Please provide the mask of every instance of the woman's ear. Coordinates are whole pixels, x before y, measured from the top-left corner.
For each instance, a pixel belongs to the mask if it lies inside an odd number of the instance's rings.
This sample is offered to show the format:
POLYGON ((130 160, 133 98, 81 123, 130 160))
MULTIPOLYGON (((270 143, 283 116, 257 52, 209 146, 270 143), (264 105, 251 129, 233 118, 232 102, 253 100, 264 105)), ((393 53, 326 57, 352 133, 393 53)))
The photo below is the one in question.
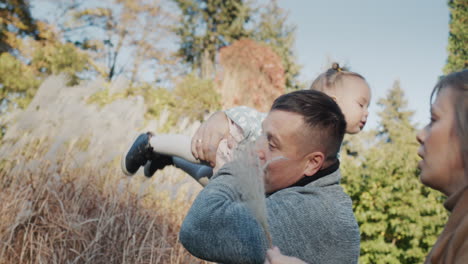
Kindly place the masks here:
POLYGON ((325 157, 324 153, 317 151, 318 152, 313 152, 308 154, 305 158, 307 163, 306 164, 304 170, 304 175, 309 176, 315 175, 315 173, 321 169, 323 164, 325 161, 325 157))

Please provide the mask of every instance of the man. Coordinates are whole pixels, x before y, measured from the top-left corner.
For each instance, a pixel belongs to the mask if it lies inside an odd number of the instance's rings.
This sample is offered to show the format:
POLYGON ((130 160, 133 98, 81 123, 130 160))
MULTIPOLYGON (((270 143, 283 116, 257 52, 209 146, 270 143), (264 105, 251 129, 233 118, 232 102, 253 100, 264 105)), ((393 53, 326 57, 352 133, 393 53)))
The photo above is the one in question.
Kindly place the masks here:
MULTIPOLYGON (((340 179, 339 164, 337 156, 346 127, 344 116, 336 103, 329 97, 321 92, 310 90, 302 90, 283 95, 276 100, 263 123, 263 134, 257 142, 256 152, 265 169, 266 211, 273 244, 279 248, 283 254, 297 257, 310 263, 357 263, 359 254, 359 229, 352 210, 352 203, 339 184, 340 179)), ((264 231, 242 198, 241 189, 236 178, 235 162, 227 164, 215 175, 197 197, 183 222, 180 232, 180 240, 184 247, 194 255, 205 260, 226 263, 263 263, 268 245, 267 238, 264 231)))

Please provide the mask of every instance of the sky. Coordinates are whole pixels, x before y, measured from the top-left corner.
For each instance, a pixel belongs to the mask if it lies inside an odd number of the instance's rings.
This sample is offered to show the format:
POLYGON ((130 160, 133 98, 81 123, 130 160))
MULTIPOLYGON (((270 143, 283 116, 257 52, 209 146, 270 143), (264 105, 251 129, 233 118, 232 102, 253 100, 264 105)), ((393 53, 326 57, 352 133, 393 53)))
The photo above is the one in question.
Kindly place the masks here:
POLYGON ((449 10, 445 0, 335 0, 331 1, 321 0, 278 0, 279 6, 289 11, 288 22, 297 25, 295 51, 298 61, 302 66, 300 79, 309 85, 314 78, 326 69, 330 61, 335 61, 364 76, 371 87, 372 95, 367 128, 376 128, 378 123, 378 113, 381 109, 377 104, 378 99, 384 97, 392 86, 395 80, 400 80, 402 88, 408 101, 408 109, 415 111, 413 122, 419 129, 429 121, 429 101, 430 93, 442 71, 447 59, 447 52, 449 20, 449 10))
MULTIPOLYGON (((278 0, 279 6, 289 12, 288 22, 296 26, 296 42, 294 48, 298 63, 302 66, 300 80, 309 85, 316 76, 325 70, 335 61, 364 76, 371 87, 372 95, 367 128, 378 128, 378 113, 381 109, 377 104, 378 99, 385 97, 395 80, 399 80, 408 102, 408 109, 415 111, 413 122, 419 129, 429 121, 429 101, 430 93, 442 71, 447 59, 447 52, 449 20, 449 10, 445 0, 332 0, 278 0)), ((46 17, 47 11, 55 12, 41 4, 34 9, 36 15, 46 17)))

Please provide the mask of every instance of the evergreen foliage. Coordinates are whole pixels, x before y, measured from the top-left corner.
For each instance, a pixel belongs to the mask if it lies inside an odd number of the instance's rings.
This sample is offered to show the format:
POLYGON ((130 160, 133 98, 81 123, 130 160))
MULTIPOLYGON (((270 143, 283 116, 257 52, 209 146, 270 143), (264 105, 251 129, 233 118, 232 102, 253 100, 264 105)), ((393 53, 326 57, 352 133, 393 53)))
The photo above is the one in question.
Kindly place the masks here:
POLYGON ((386 96, 377 103, 383 108, 379 115, 381 120, 379 130, 356 138, 349 138, 349 142, 343 147, 342 166, 344 178, 343 182, 348 193, 353 201, 354 210, 361 232, 361 252, 360 263, 421 263, 434 244, 447 219, 447 214, 442 205, 443 200, 441 194, 422 185, 418 179, 417 156, 418 145, 415 138, 416 131, 411 122, 412 112, 407 110, 403 92, 397 80, 386 96))
POLYGON ((468 68, 468 25, 467 21, 468 15, 468 1, 464 0, 449 0, 448 4, 450 9, 450 20, 449 41, 447 49, 449 53, 446 66, 445 65, 444 71, 446 74, 462 70, 468 68))
POLYGON ((191 65, 193 70, 199 70, 202 78, 208 78, 213 77, 215 57, 218 50, 236 40, 250 35, 246 29, 245 25, 249 20, 251 9, 245 4, 243 0, 174 0, 182 12, 182 21, 175 29, 176 34, 180 37, 180 47, 178 53, 191 65))
POLYGON ((295 37, 296 27, 287 23, 288 15, 284 10, 279 7, 276 0, 272 0, 267 3, 260 16, 260 20, 253 33, 252 38, 269 46, 281 57, 286 79, 286 87, 288 91, 303 89, 304 85, 298 82, 297 78, 300 71, 300 66, 297 64, 295 55, 293 51, 295 37))
POLYGON ((295 38, 296 27, 288 24, 288 14, 279 7, 276 0, 269 0, 264 6, 255 7, 252 1, 232 0, 227 1, 217 0, 173 0, 178 6, 182 13, 182 23, 174 29, 180 40, 180 47, 178 53, 191 67, 193 71, 198 72, 202 78, 212 78, 216 70, 215 58, 220 48, 230 45, 243 38, 249 38, 270 46, 281 58, 286 77, 285 84, 288 91, 303 88, 303 84, 297 80, 300 68, 296 61, 293 50, 295 38))

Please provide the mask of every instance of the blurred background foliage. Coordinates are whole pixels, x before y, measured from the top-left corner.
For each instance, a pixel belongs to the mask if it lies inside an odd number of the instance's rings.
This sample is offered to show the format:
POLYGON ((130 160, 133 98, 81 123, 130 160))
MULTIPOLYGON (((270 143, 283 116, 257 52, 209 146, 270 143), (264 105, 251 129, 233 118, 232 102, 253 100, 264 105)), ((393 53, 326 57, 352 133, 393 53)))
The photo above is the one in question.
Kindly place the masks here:
POLYGON ((385 98, 381 98, 378 103, 381 108, 379 126, 375 131, 365 132, 352 136, 347 136, 341 155, 343 179, 344 186, 353 201, 354 210, 361 232, 361 252, 360 263, 422 263, 433 245, 446 222, 448 215, 442 204, 444 199, 440 193, 424 186, 419 181, 417 164, 418 160, 417 151, 419 146, 415 138, 416 132, 415 126, 410 122, 413 112, 407 109, 407 102, 398 80, 395 82, 385 98))
MULTIPOLYGON (((141 97, 144 101, 146 120, 159 119, 163 113, 169 113, 166 122, 158 127, 159 132, 171 131, 184 117, 191 122, 203 120, 209 113, 221 109, 225 102, 233 99, 233 95, 224 91, 246 84, 239 92, 255 95, 256 108, 268 107, 271 102, 258 96, 305 88, 298 78, 300 69, 293 51, 296 27, 288 22, 288 13, 278 7, 277 1, 211 0, 118 0, 91 1, 6 0, 0 3, 0 124, 2 136, 7 126, 2 117, 26 108, 33 98, 42 82, 51 75, 65 74, 70 86, 97 79, 104 80, 103 88, 86 99, 88 103, 103 107, 124 98, 141 97), (239 65, 248 65, 249 72, 259 72, 263 78, 257 82, 243 72, 239 65), (119 78, 127 80, 129 84, 123 89, 115 91, 109 87, 119 78), (250 45, 256 56, 249 55, 242 47, 250 45), (265 70, 262 61, 268 62, 275 68, 265 70)), ((354 210, 361 229, 361 263, 421 263, 437 237, 447 218, 447 214, 442 206, 443 196, 423 186, 418 179, 415 132, 415 125, 410 122, 412 114, 407 108, 400 82, 396 81, 387 96, 378 101, 382 109, 378 129, 346 138, 342 151, 343 183, 354 204, 354 210)), ((465 0, 449 0, 451 14, 448 57, 444 73, 465 69, 468 62, 466 34, 467 5, 465 0)), ((236 104, 250 104, 250 96, 236 98, 236 104)))

